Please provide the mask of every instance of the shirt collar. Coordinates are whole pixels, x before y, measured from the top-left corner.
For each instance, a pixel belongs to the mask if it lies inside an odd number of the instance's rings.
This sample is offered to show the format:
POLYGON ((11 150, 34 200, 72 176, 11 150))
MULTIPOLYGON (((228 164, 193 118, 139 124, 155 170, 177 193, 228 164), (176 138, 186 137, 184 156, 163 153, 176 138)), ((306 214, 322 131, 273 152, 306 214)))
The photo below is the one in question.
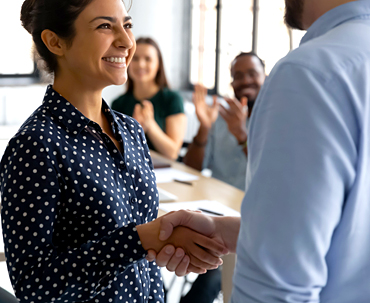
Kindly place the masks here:
POLYGON ((364 18, 370 18, 370 0, 356 0, 358 1, 349 2, 334 8, 323 15, 313 23, 301 41, 301 44, 323 35, 332 29, 341 24, 350 20, 364 18))
MULTIPOLYGON (((65 126, 67 132, 71 132, 76 135, 78 134, 89 124, 97 125, 96 123, 89 119, 85 116, 75 107, 69 102, 61 95, 53 89, 52 85, 49 85, 46 92, 44 97, 43 104, 52 114, 56 119, 65 126)), ((111 124, 118 125, 117 121, 117 117, 104 100, 102 100, 102 109, 111 124)), ((115 127, 112 127, 114 134, 116 130, 115 127)))

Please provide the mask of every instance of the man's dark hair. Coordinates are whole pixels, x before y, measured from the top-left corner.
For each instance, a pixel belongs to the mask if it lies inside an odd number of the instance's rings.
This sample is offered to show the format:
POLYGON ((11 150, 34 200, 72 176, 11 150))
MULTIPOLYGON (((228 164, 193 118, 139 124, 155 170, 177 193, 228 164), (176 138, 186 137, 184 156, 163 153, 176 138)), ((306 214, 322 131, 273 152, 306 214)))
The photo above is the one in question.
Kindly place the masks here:
POLYGON ((260 62, 262 66, 264 71, 265 71, 265 63, 256 53, 252 51, 253 52, 242 52, 236 56, 232 62, 234 63, 235 61, 241 57, 248 56, 253 56, 257 58, 260 62))

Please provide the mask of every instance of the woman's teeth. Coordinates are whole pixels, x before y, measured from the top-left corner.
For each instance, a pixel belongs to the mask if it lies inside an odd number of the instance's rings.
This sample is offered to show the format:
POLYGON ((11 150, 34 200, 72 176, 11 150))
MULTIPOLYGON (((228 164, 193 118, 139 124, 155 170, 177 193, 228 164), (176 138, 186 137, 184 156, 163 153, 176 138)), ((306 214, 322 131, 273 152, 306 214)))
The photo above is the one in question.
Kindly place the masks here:
POLYGON ((126 63, 126 58, 124 57, 104 57, 103 60, 108 62, 115 63, 126 63))

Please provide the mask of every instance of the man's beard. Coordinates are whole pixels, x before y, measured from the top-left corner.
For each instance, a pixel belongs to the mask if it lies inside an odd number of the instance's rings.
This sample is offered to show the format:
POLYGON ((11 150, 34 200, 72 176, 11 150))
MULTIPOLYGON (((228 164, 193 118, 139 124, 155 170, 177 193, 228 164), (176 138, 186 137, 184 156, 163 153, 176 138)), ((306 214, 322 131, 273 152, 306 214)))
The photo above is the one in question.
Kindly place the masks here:
POLYGON ((249 111, 250 113, 253 109, 255 102, 255 100, 251 101, 248 100, 247 105, 249 111))
POLYGON ((304 0, 285 0, 285 15, 284 17, 286 25, 287 25, 292 28, 295 29, 303 30, 302 20, 303 10, 304 0))

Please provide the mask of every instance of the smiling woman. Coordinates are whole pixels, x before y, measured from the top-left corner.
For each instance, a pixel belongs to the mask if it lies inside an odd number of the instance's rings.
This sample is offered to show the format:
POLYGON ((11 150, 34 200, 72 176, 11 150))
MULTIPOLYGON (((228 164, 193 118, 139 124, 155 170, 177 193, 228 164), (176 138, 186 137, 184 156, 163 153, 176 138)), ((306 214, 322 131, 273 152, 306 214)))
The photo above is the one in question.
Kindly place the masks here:
POLYGON ((183 266, 198 273, 221 264, 217 255, 225 251, 220 243, 182 227, 176 230, 174 236, 164 243, 158 240, 160 219, 156 220, 158 209, 158 195, 152 163, 143 130, 135 120, 112 111, 102 97, 102 90, 109 85, 126 83, 127 70, 137 46, 131 30, 132 22, 121 0, 26 0, 22 6, 21 18, 23 25, 32 36, 38 52, 45 62, 48 70, 54 74, 54 83, 48 87, 42 104, 27 120, 9 143, 0 165, 1 212, 5 250, 11 282, 17 297, 21 302, 163 302, 163 285, 159 269, 154 262, 148 262, 145 258, 148 249, 159 251, 167 244, 183 248, 187 254, 183 266))
POLYGON ((165 72, 163 57, 158 45, 152 38, 138 38, 136 52, 133 58, 132 63, 128 71, 128 84, 126 93, 112 102, 112 109, 122 113, 133 117, 140 123, 144 130, 147 138, 149 148, 156 151, 169 158, 177 159, 183 143, 186 125, 186 117, 184 113, 183 99, 177 92, 170 90, 165 72))

